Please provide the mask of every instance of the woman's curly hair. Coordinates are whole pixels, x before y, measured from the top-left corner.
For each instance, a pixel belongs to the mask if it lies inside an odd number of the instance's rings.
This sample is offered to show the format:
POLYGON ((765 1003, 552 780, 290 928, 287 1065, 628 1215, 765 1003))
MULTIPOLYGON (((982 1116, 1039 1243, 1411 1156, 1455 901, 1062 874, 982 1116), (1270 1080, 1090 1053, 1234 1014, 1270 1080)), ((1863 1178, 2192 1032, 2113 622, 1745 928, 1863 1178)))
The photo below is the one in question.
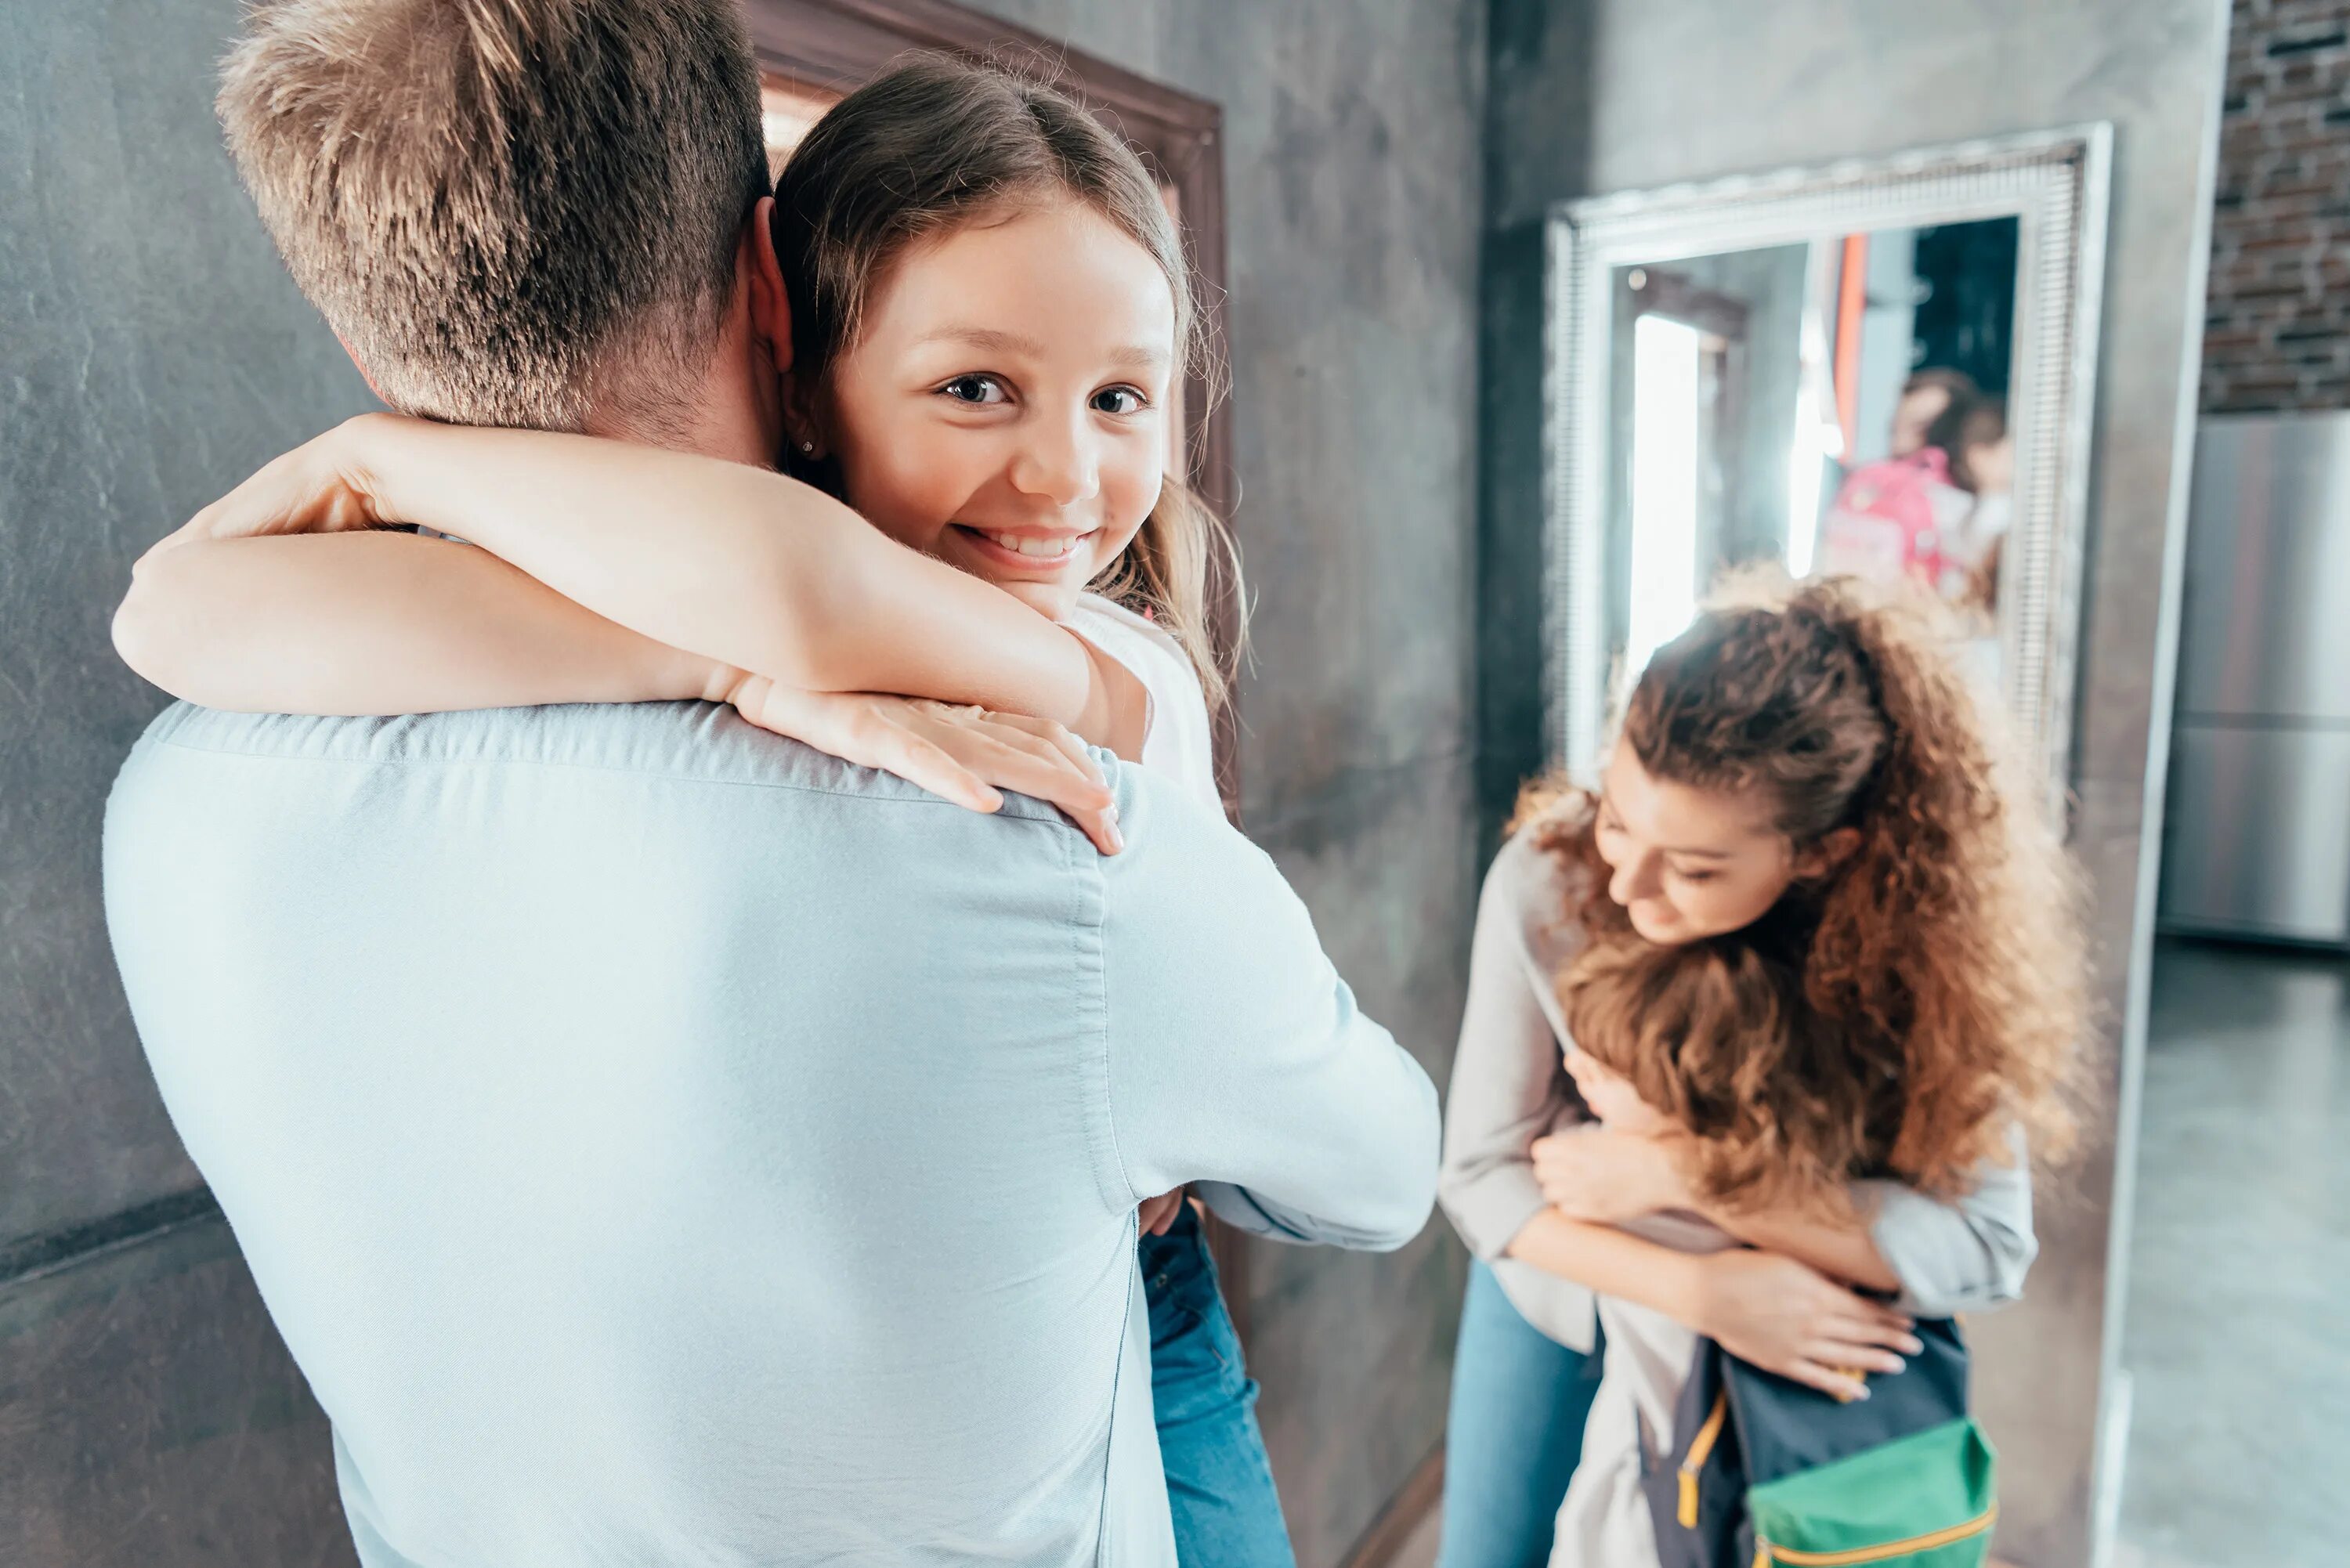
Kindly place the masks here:
POLYGON ((1798 881, 1765 917, 1742 930, 1679 946, 1648 942, 1609 896, 1588 796, 1554 784, 1530 790, 1518 813, 1524 832, 1582 870, 1573 919, 1589 938, 1558 979, 1574 1039, 1691 1135, 1692 1174, 1708 1199, 1735 1209, 1788 1200, 1832 1204, 1854 1176, 1887 1175, 1937 1197, 1966 1191, 1979 1165, 2008 1158, 2011 1129, 2020 1127, 2042 1159, 2062 1158, 2075 1133, 2070 1106, 2089 1013, 2078 881, 2002 719, 1974 695, 1949 657, 1949 626, 1918 595, 1884 597, 1849 578, 1788 584, 1748 577, 1733 586, 1646 668, 1624 707, 1617 739, 1652 777, 1703 790, 1767 792, 1778 826, 1800 850, 1849 827, 1858 842, 1817 881, 1798 881))

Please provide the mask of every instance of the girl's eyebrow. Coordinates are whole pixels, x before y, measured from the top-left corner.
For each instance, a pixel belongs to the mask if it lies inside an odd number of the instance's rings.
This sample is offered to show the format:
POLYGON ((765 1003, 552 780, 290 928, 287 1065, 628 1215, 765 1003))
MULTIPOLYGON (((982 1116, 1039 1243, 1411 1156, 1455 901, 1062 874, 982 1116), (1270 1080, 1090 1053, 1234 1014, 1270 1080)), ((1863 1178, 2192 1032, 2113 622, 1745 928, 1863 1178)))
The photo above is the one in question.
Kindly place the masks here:
MULTIPOLYGON (((973 326, 951 326, 931 331, 917 340, 917 347, 941 342, 954 343, 984 352, 1043 358, 1046 349, 1036 340, 1016 333, 973 326)), ((1165 366, 1169 358, 1163 350, 1143 346, 1128 346, 1111 350, 1107 357, 1112 364, 1140 369, 1156 369, 1165 366)))

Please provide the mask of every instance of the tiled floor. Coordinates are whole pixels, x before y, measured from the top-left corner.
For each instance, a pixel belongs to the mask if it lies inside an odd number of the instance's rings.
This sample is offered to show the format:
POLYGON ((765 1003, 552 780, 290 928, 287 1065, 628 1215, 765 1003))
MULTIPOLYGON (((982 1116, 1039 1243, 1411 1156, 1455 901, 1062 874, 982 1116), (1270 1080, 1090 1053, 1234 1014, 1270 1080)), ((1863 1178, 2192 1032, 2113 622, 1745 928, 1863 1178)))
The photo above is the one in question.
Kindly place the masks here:
POLYGON ((2157 953, 2140 1135, 2137 1205, 2123 1353, 2136 1382, 2117 1563, 2154 1568, 2336 1568, 2346 1560, 2342 1447, 2350 1433, 2350 961, 2197 944, 2165 944, 2157 953))

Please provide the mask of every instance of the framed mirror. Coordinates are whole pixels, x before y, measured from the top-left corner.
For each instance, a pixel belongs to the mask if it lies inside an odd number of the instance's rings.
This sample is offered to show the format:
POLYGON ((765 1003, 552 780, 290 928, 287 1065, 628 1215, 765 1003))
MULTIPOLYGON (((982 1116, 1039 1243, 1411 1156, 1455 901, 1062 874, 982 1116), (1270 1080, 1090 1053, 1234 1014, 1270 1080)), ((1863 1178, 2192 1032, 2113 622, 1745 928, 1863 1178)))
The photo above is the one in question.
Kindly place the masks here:
POLYGON ((1728 568, 1767 561, 1799 577, 1827 571, 1919 581, 1952 605, 1966 662, 2024 719, 2059 798, 2067 780, 2111 131, 2101 125, 1585 200, 1559 206, 1549 220, 1546 410, 1546 694, 1553 757, 1580 774, 1596 764, 1611 685, 1686 627, 1710 587, 1728 568))

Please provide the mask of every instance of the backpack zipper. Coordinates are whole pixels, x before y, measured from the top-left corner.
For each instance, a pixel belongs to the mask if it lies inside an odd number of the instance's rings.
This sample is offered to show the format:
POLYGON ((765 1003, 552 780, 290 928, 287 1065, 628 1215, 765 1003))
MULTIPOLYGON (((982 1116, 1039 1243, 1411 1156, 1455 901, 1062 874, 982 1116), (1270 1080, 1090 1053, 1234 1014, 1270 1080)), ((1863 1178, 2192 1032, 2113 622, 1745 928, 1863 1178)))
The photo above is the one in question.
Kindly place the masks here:
POLYGON ((1699 1474, 1719 1438, 1727 1417, 1727 1386, 1717 1393, 1717 1398, 1678 1469, 1679 1483, 1678 1521, 1684 1528, 1693 1529, 1698 1525, 1699 1503, 1699 1474))
POLYGON ((1774 1545, 1758 1537, 1754 1568, 1840 1568, 1845 1565, 1883 1562, 1904 1555, 1929 1551, 1989 1532, 1997 1519, 1996 1503, 1981 1514, 1962 1523, 1889 1543, 1830 1552, 1813 1552, 1774 1545))

